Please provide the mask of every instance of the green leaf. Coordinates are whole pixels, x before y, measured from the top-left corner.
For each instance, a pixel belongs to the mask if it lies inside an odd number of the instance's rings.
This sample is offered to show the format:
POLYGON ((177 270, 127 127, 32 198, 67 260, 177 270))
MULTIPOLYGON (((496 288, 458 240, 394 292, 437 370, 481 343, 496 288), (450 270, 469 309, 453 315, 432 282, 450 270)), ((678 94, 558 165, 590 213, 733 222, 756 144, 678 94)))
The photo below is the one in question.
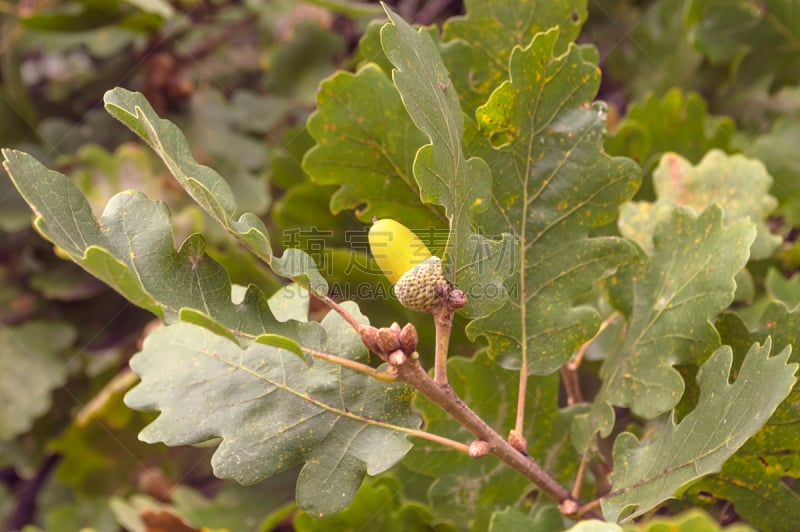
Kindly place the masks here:
POLYGON ((653 436, 641 444, 631 433, 623 433, 615 440, 613 456, 612 492, 602 500, 603 515, 610 520, 630 519, 643 514, 661 502, 672 496, 688 483, 704 475, 720 470, 723 464, 745 441, 759 430, 781 402, 786 398, 795 382, 796 364, 787 364, 791 349, 786 349, 770 359, 771 341, 768 337, 763 346, 754 343, 746 356, 735 382, 728 383, 733 356, 730 347, 724 346, 717 350, 701 368, 697 376, 700 396, 696 409, 676 424, 674 416, 667 418, 662 429, 652 432, 653 436))
MULTIPOLYGON (((474 521, 487 524, 493 512, 509 505, 522 506, 526 504, 526 496, 536 488, 522 476, 502 464, 498 459, 491 455, 475 460, 433 443, 418 442, 403 464, 415 471, 435 478, 428 491, 431 504, 439 516, 460 516, 473 522, 474 529, 482 529, 474 521)), ((571 480, 580 458, 569 443, 570 414, 560 411, 558 407, 558 394, 559 382, 556 375, 528 378, 525 406, 526 417, 524 434, 529 444, 528 453, 548 470, 558 481, 567 482, 571 480)), ((486 423, 502 432, 514 428, 519 381, 519 372, 507 370, 494 363, 484 352, 470 359, 454 357, 448 360, 448 378, 453 389, 486 423)), ((426 429, 457 441, 469 442, 475 437, 440 408, 418 394, 414 405, 424 416, 426 429)))
POLYGON ((712 204, 719 204, 724 210, 725 224, 731 224, 748 217, 756 226, 756 238, 751 247, 751 257, 756 260, 768 258, 782 241, 781 237, 771 234, 766 219, 778 203, 767 192, 772 184, 772 179, 761 162, 738 154, 729 156, 716 149, 709 152, 697 166, 692 166, 690 162, 679 155, 672 153, 665 154, 652 175, 658 199, 655 203, 643 202, 633 202, 623 205, 620 215, 619 226, 621 234, 637 241, 646 251, 653 252, 652 235, 657 224, 668 218, 675 207, 686 206, 700 212, 712 204))
POLYGON ((8 170, 19 190, 37 214, 34 224, 41 234, 58 246, 74 261, 134 303, 171 322, 175 320, 182 311, 215 330, 229 329, 244 344, 263 334, 276 334, 296 338, 301 328, 308 334, 319 334, 318 324, 303 324, 293 321, 280 322, 273 317, 264 294, 255 286, 249 286, 240 304, 233 304, 231 285, 225 270, 205 253, 205 240, 199 235, 193 235, 183 242, 179 250, 175 251, 169 212, 163 203, 154 201, 135 191, 123 192, 112 197, 101 217, 95 219, 87 201, 73 184, 62 174, 48 170, 32 157, 22 152, 3 150, 8 170))
POLYGON ((699 94, 692 92, 686 94, 677 88, 672 88, 660 100, 653 94, 649 94, 643 101, 632 104, 628 109, 625 118, 620 122, 614 135, 606 139, 605 148, 611 154, 631 157, 642 165, 646 174, 654 167, 664 152, 675 152, 693 162, 697 162, 709 151, 716 148, 725 151, 730 151, 735 130, 735 125, 730 117, 716 117, 709 115, 706 102, 699 94))
POLYGON ((784 277, 780 271, 774 268, 770 268, 767 273, 765 281, 765 288, 769 297, 784 304, 790 309, 795 309, 800 303, 800 276, 795 275, 788 279, 784 277))
POLYGON ((60 359, 59 354, 72 345, 76 338, 76 331, 66 323, 36 321, 17 326, 0 326, 0 440, 10 440, 30 429, 35 419, 47 412, 51 404, 51 394, 53 390, 65 384, 67 377, 67 362, 60 359))
POLYGON ((290 278, 310 287, 312 291, 323 293, 327 290, 327 284, 308 255, 298 250, 287 250, 281 258, 274 257, 267 229, 259 218, 252 213, 244 213, 238 219, 234 218, 237 209, 235 199, 228 183, 213 169, 199 164, 191 157, 191 152, 184 135, 172 122, 159 118, 145 98, 139 93, 131 92, 121 88, 115 88, 103 95, 107 111, 147 142, 161 158, 173 175, 192 198, 213 218, 240 240, 261 259, 267 262, 278 275, 290 278))
POLYGON ((468 303, 463 312, 472 317, 485 316, 500 307, 506 297, 503 281, 512 271, 513 240, 505 233, 500 241, 491 240, 472 231, 472 214, 485 209, 490 199, 491 173, 486 162, 477 157, 467 158, 462 147, 462 140, 465 131, 464 118, 454 89, 435 42, 423 28, 416 32, 397 15, 387 10, 391 23, 383 27, 381 34, 383 49, 395 68, 392 74, 393 80, 413 121, 429 137, 430 143, 418 149, 414 162, 414 175, 420 185, 422 201, 444 206, 450 227, 444 261, 445 271, 450 281, 467 295, 468 303))
POLYGON ((297 532, 325 532, 333 530, 378 530, 384 532, 429 531, 447 532, 454 530, 453 526, 436 521, 429 508, 424 505, 404 500, 402 496, 386 482, 365 482, 349 507, 336 515, 319 519, 307 513, 298 513, 291 524, 297 532))
POLYGON ((772 78, 772 89, 785 85, 800 82, 800 45, 800 29, 795 16, 798 5, 797 0, 766 0, 762 2, 729 2, 725 0, 693 0, 687 13, 687 23, 694 46, 714 64, 731 61, 735 77, 746 83, 766 77, 772 78))
POLYGON ((434 207, 420 203, 418 186, 411 171, 414 155, 425 140, 406 112, 399 94, 385 74, 375 64, 368 64, 355 74, 340 72, 323 82, 317 96, 317 111, 310 116, 307 125, 308 131, 318 143, 303 158, 303 167, 316 183, 339 185, 330 202, 330 209, 334 214, 346 209, 355 209, 359 219, 366 222, 374 216, 378 218, 392 218, 407 226, 417 228, 442 227, 443 215, 434 207))
MULTIPOLYGON (((706 477, 691 487, 689 492, 697 494, 711 494, 717 498, 723 498, 733 503, 737 513, 760 530, 777 532, 792 529, 800 519, 800 497, 786 482, 786 478, 800 478, 800 435, 796 428, 800 420, 800 387, 796 384, 788 398, 784 400, 763 427, 726 462, 719 474, 706 477)), ((716 323, 723 341, 732 346, 737 359, 742 358, 749 345, 756 339, 771 335, 776 350, 797 344, 800 327, 800 313, 790 311, 781 303, 770 303, 765 308, 758 327, 750 332, 735 314, 727 313, 716 323)), ((795 350, 789 360, 796 362, 800 358, 800 354, 795 350)))
POLYGON ((497 0, 490 2, 479 0, 466 0, 466 16, 450 18, 444 25, 444 41, 463 40, 469 47, 470 66, 468 78, 464 77, 464 84, 459 83, 456 87, 461 98, 467 100, 465 108, 472 109, 484 101, 491 93, 508 75, 508 59, 516 46, 530 42, 535 35, 556 26, 561 29, 555 49, 557 53, 563 52, 578 35, 587 17, 586 2, 582 0, 574 1, 523 2, 512 0, 497 0))
POLYGON ((743 152, 748 156, 762 161, 767 168, 774 181, 771 191, 778 200, 778 212, 786 217, 787 222, 794 226, 800 225, 800 181, 797 177, 800 173, 800 160, 796 155, 795 151, 800 142, 800 121, 792 120, 782 117, 774 121, 768 131, 760 135, 743 147, 743 152))
POLYGON ((596 430, 606 437, 610 432, 615 417, 611 405, 630 407, 635 414, 649 419, 671 410, 678 402, 684 390, 683 380, 673 366, 677 364, 696 363, 720 345, 719 335, 710 322, 732 302, 735 289, 734 277, 747 261, 749 247, 755 235, 753 226, 746 219, 723 228, 721 208, 713 206, 697 217, 683 209, 676 209, 669 220, 656 227, 653 255, 625 272, 625 286, 630 283, 632 298, 632 312, 628 318, 623 345, 610 353, 600 372, 603 384, 589 416, 579 416, 578 425, 583 433, 578 439, 585 444, 596 430))
POLYGON ((489 338, 491 354, 509 369, 527 365, 529 373, 544 374, 555 371, 583 343, 593 336, 601 321, 595 310, 575 304, 576 299, 590 291, 595 283, 635 256, 635 247, 626 240, 613 237, 589 238, 590 231, 616 218, 618 205, 631 197, 639 184, 639 171, 629 159, 608 157, 602 150, 605 116, 603 105, 589 106, 598 89, 600 73, 596 65, 584 61, 580 48, 572 44, 564 54, 555 56, 558 30, 537 35, 529 47, 513 49, 510 65, 511 79, 499 87, 486 105, 477 110, 481 131, 496 143, 493 148, 476 136, 470 146, 475 154, 486 160, 494 173, 494 187, 487 211, 477 217, 486 234, 512 233, 519 241, 520 252, 515 258, 517 274, 505 280, 510 299, 500 311, 468 325, 467 332, 472 337, 483 335, 489 338))
MULTIPOLYGON (((223 438, 211 461, 216 475, 249 485, 296 464, 306 463, 299 476, 296 496, 299 507, 319 517, 344 509, 355 494, 365 474, 376 475, 400 460, 411 447, 400 428, 416 428, 419 420, 409 411, 411 395, 405 385, 381 383, 336 365, 318 361, 310 369, 298 357, 279 348, 255 343, 244 349, 231 341, 191 324, 180 323, 157 330, 146 339, 143 350, 132 359, 131 367, 143 380, 125 398, 126 404, 136 409, 161 411, 159 416, 139 434, 145 442, 162 442, 172 446, 202 442, 216 437, 223 438)), ((301 344, 351 359, 366 361, 367 355, 358 335, 338 314, 329 314, 322 323, 327 339, 301 335, 297 339, 301 344)), ((358 313, 354 305, 348 303, 350 313, 358 313)))

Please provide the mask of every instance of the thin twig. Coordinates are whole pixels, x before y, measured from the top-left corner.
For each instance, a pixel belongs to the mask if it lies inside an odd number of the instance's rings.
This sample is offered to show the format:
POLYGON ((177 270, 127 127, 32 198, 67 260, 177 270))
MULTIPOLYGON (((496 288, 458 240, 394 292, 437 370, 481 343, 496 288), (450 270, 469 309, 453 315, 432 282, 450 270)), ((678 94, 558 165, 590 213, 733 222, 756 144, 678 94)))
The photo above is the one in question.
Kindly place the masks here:
POLYGON ((589 340, 583 343, 577 351, 575 356, 569 361, 561 367, 560 372, 562 380, 567 397, 567 405, 570 406, 584 402, 578 376, 578 370, 588 349, 599 336, 617 317, 618 313, 614 312, 602 322, 594 336, 589 340))
POLYGON ((351 314, 338 303, 331 298, 326 294, 316 292, 312 292, 315 297, 319 299, 328 306, 337 312, 341 316, 358 332, 360 329, 361 323, 351 314))
POLYGON ((560 368, 560 373, 567 398, 567 405, 570 406, 584 402, 578 378, 577 367, 568 362, 560 368))
POLYGON ((602 499, 596 499, 586 504, 581 506, 576 513, 574 517, 583 517, 592 512, 596 507, 600 505, 602 499))
POLYGON ((397 376, 388 372, 379 370, 368 365, 349 359, 328 353, 305 347, 301 347, 302 351, 315 358, 327 361, 356 371, 366 375, 382 382, 393 382, 397 380, 397 376))
POLYGON ((588 449, 584 449, 576 476, 572 491, 571 491, 573 498, 577 499, 579 497, 584 475, 587 462, 587 455, 588 449))

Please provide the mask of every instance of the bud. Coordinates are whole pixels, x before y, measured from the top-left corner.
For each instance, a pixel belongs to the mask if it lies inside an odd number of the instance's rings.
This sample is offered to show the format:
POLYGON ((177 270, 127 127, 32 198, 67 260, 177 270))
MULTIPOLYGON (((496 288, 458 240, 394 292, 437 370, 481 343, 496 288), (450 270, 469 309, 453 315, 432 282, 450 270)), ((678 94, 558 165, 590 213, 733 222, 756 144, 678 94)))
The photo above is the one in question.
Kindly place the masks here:
POLYGON ((379 349, 378 353, 388 354, 401 349, 399 339, 399 333, 389 328, 380 328, 377 332, 377 342, 379 349))
POLYGON ((415 352, 418 344, 418 334, 413 324, 407 323, 400 332, 399 339, 400 347, 405 354, 410 355, 415 352))
POLYGON ((514 429, 512 429, 509 434, 508 441, 511 446, 521 453, 527 456, 528 455, 527 446, 527 442, 525 438, 521 433, 514 429))
POLYGON ((479 458, 487 455, 490 451, 490 446, 488 442, 481 440, 475 440, 470 443, 469 448, 469 456, 472 458, 479 458))
POLYGON ((389 355, 388 360, 390 365, 397 366, 401 365, 407 361, 408 357, 404 352, 400 350, 396 350, 389 355))
POLYGON ((371 351, 376 353, 380 353, 380 349, 378 343, 378 329, 372 326, 361 324, 358 331, 365 346, 371 351))

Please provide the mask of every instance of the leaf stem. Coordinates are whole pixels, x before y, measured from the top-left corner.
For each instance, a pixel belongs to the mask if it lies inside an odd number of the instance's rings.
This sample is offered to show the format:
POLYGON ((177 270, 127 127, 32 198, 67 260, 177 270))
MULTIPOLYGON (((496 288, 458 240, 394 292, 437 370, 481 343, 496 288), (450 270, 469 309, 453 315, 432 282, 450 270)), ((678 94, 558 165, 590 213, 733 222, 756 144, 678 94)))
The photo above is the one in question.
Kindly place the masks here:
POLYGON ((464 444, 448 438, 421 430, 403 430, 410 436, 425 439, 451 448, 464 454, 469 455, 469 445, 464 444))
POLYGON ((327 361, 359 372, 382 382, 393 382, 397 380, 397 376, 388 372, 379 370, 368 365, 349 359, 310 348, 305 347, 301 347, 302 351, 315 358, 327 361))

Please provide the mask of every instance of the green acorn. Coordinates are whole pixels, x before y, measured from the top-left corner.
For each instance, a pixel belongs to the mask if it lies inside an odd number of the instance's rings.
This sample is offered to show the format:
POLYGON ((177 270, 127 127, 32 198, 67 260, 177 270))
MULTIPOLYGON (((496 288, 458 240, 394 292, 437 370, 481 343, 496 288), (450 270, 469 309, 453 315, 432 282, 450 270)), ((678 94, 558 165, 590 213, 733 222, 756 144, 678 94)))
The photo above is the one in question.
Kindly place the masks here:
POLYGON ((374 223, 369 232, 369 241, 373 256, 388 279, 394 283, 394 292, 401 304, 415 311, 433 313, 443 305, 443 297, 448 291, 450 284, 444 275, 441 259, 432 255, 423 242, 412 231, 393 219, 382 219, 374 223))

